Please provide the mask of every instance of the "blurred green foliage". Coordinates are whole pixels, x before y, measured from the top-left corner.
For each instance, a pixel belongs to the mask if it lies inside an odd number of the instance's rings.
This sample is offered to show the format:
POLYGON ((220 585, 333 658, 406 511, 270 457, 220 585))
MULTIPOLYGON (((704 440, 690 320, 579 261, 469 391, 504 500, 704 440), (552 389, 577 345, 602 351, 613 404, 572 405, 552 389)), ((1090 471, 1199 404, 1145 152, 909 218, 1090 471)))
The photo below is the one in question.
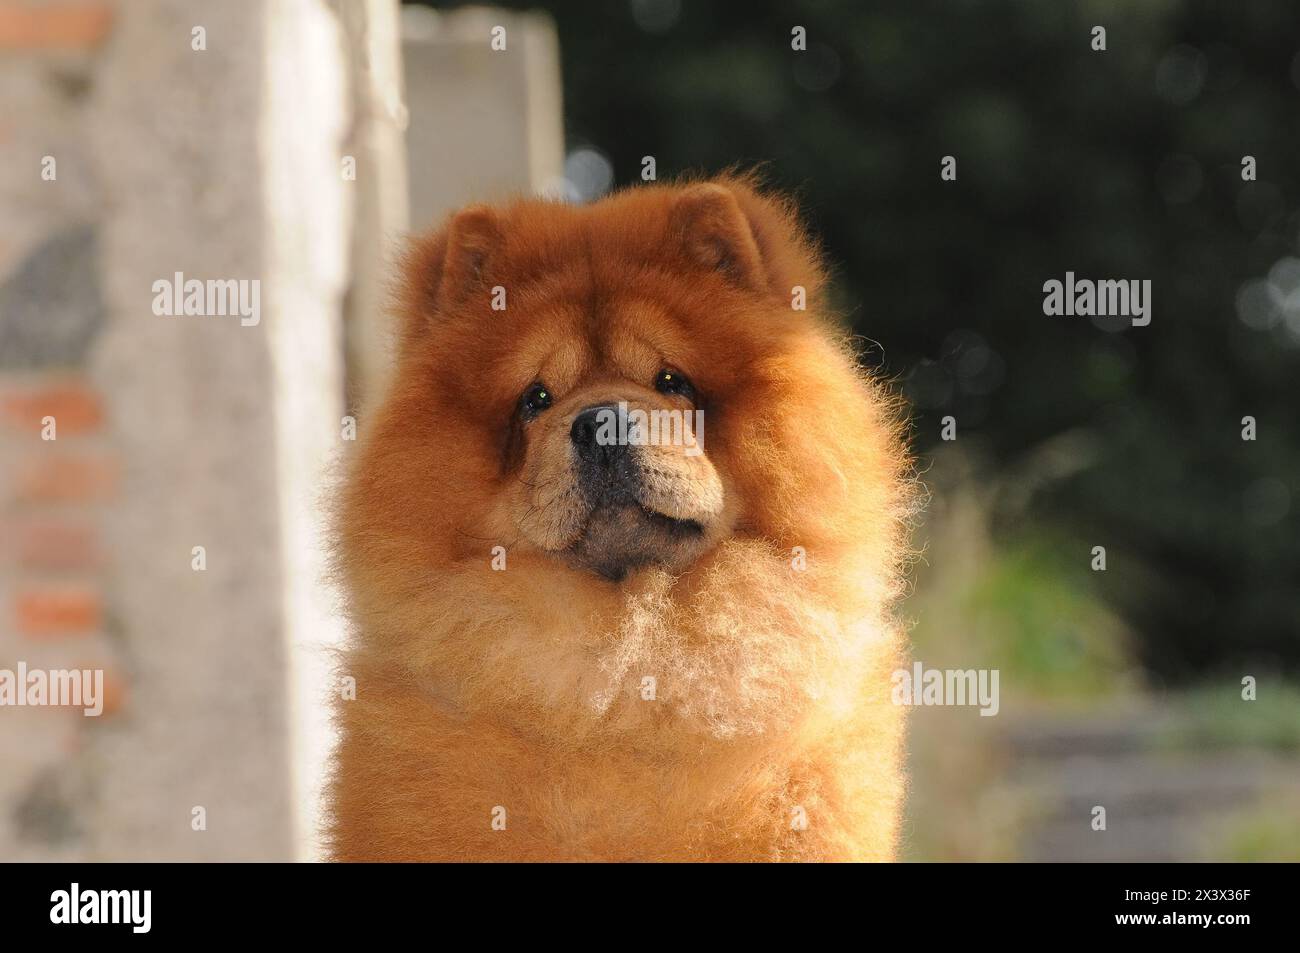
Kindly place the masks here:
POLYGON ((990 667, 997 667, 1018 692, 1054 698, 1106 696, 1131 686, 1128 648, 1122 628, 1107 612, 1095 593, 1093 574, 1069 558, 1070 543, 1045 536, 1017 541, 994 552, 957 606, 968 623, 959 640, 966 652, 977 645, 990 667))
MULTIPOLYGON (((618 186, 639 181, 642 156, 655 155, 660 176, 762 162, 774 185, 796 192, 836 271, 834 302, 871 345, 864 359, 900 381, 915 406, 916 447, 924 455, 936 445, 942 416, 955 416, 962 441, 988 462, 973 480, 994 480, 1040 446, 1067 431, 1087 434, 1096 450, 1086 465, 1037 486, 1024 507, 992 513, 995 534, 1014 539, 1025 525, 1048 526, 1059 550, 1086 565, 1091 545, 1106 545, 1110 562, 1097 591, 1135 630, 1137 655, 1158 678, 1175 681, 1261 666, 1300 672, 1300 450, 1295 434, 1300 395, 1300 260, 1300 168, 1300 5, 1290 2, 1047 3, 1040 0, 880 4, 829 1, 524 3, 503 5, 551 8, 561 41, 566 125, 571 147, 590 146, 609 157, 618 186), (1084 317, 1044 317, 1042 283, 1070 271, 1081 277, 1152 280, 1154 305, 1149 328, 1103 329, 1084 317), (939 180, 944 155, 957 157, 957 182, 939 180), (807 52, 790 50, 794 25, 807 28, 807 52), (1256 157, 1259 181, 1241 180, 1244 155, 1256 157), (1256 442, 1240 439, 1245 414, 1259 421, 1256 442), (1107 29, 1106 52, 1090 49, 1092 26, 1107 29)), ((1076 615, 1075 600, 1039 559, 1012 553, 996 567, 980 599, 1036 590, 1016 628, 1053 627, 1055 604, 1076 615)), ((1076 660, 1024 657, 1049 673, 1076 660)), ((1021 641, 1014 652, 1039 653, 1042 644, 1021 641)))
POLYGON ((1300 813, 1294 805, 1267 804, 1231 820, 1207 848, 1203 859, 1222 862, 1245 863, 1251 862, 1292 863, 1300 861, 1300 813))

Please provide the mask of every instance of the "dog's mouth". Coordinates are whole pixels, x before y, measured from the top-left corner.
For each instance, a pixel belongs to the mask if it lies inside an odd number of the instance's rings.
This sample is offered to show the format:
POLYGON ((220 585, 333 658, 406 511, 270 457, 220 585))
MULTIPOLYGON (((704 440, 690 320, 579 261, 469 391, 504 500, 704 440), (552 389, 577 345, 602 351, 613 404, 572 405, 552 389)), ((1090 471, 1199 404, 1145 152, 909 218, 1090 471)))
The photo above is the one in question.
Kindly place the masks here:
POLYGON ((621 581, 631 570, 650 565, 680 565, 695 555, 706 534, 706 527, 697 520, 672 517, 634 501, 600 505, 593 509, 581 534, 565 553, 569 561, 612 581, 621 581))
POLYGON ((696 520, 675 518, 638 504, 642 518, 651 526, 671 535, 685 537, 702 536, 704 532, 704 526, 696 520))

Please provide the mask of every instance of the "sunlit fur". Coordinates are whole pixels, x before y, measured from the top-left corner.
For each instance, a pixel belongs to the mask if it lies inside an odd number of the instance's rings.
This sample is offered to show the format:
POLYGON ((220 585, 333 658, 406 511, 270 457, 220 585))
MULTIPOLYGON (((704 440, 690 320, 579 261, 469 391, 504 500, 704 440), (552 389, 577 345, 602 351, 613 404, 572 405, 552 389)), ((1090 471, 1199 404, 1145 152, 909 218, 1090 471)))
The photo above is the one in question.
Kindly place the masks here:
POLYGON ((895 400, 856 367, 851 348, 822 312, 823 269, 789 202, 764 194, 748 176, 635 188, 584 208, 526 199, 498 209, 471 208, 413 246, 405 264, 398 365, 390 391, 365 417, 337 516, 338 560, 355 631, 341 673, 356 678, 356 700, 340 701, 328 837, 334 858, 346 860, 888 860, 895 855, 901 797, 904 710, 890 702, 890 675, 902 662, 902 637, 891 610, 901 587, 905 525, 914 499, 895 400), (564 557, 583 515, 560 508, 529 524, 543 482, 562 496, 570 478, 563 434, 575 409, 606 397, 687 407, 653 390, 654 375, 666 364, 688 374, 700 393, 707 467, 669 478, 678 505, 700 510, 708 535, 701 552, 664 548, 664 558, 613 583, 564 557), (512 423, 521 394, 539 378, 555 393, 555 404, 529 424, 512 423), (810 295, 806 312, 790 307, 795 285, 810 295), (492 310, 492 288, 506 289, 506 311, 492 310), (506 569, 492 568, 496 546, 504 547, 506 569))

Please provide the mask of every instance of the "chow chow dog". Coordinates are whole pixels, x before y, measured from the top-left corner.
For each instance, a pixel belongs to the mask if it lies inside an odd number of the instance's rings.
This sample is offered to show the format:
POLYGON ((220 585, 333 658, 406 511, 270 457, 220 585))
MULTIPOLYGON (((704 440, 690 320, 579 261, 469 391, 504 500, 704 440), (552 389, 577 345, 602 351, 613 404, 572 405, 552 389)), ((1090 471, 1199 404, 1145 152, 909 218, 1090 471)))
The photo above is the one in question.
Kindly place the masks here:
POLYGON ((792 205, 745 174, 630 189, 584 207, 536 199, 459 210, 438 232, 414 240, 402 268, 396 370, 387 394, 364 418, 337 515, 338 561, 355 634, 341 666, 355 681, 355 699, 340 701, 327 839, 335 860, 683 861, 886 860, 895 856, 902 792, 903 709, 891 703, 891 673, 902 664, 902 637, 891 608, 901 589, 906 526, 914 497, 899 405, 886 388, 858 369, 850 344, 823 313, 824 268, 792 205))

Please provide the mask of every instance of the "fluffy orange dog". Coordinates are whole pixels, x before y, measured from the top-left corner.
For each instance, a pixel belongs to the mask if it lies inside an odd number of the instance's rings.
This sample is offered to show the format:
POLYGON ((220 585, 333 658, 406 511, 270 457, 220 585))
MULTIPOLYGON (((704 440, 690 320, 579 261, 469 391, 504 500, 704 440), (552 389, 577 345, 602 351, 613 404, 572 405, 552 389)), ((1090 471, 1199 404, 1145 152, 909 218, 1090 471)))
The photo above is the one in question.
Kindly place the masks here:
POLYGON ((339 514, 340 559, 356 633, 345 663, 358 697, 341 703, 329 839, 340 860, 886 860, 894 855, 902 790, 903 711, 889 700, 902 642, 890 608, 899 591, 904 527, 912 497, 895 402, 857 370, 851 352, 817 313, 823 270, 789 203, 762 193, 748 177, 638 188, 583 208, 532 200, 460 211, 437 234, 416 242, 405 266, 400 353, 392 389, 366 423, 339 514))

